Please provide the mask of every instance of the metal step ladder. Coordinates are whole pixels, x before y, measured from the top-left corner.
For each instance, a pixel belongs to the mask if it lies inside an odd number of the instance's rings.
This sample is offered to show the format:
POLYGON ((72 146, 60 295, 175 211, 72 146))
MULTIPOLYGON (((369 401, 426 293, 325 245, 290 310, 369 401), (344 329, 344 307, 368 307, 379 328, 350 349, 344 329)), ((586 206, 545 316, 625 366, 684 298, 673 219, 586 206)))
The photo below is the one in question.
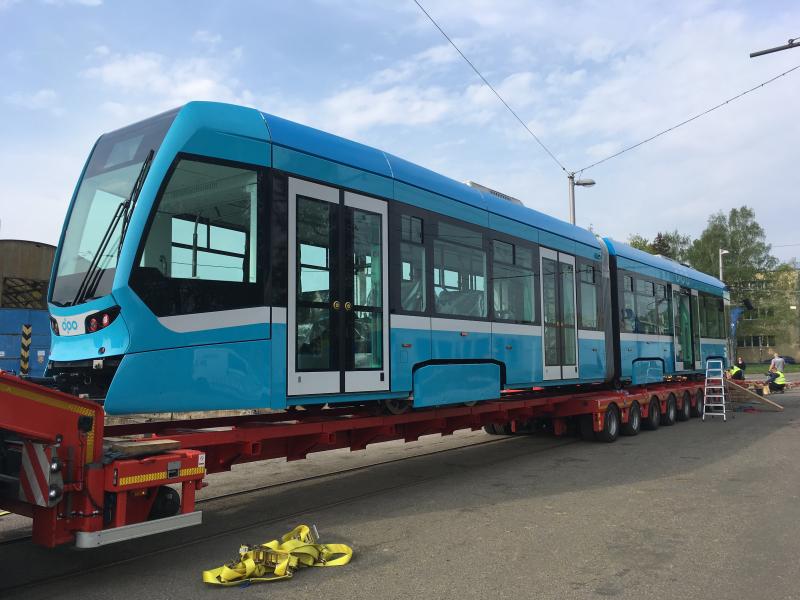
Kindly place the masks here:
POLYGON ((721 416, 723 421, 727 421, 727 400, 725 390, 725 374, 722 360, 712 359, 706 362, 704 397, 703 399, 704 405, 702 420, 705 420, 706 416, 712 417, 721 416))

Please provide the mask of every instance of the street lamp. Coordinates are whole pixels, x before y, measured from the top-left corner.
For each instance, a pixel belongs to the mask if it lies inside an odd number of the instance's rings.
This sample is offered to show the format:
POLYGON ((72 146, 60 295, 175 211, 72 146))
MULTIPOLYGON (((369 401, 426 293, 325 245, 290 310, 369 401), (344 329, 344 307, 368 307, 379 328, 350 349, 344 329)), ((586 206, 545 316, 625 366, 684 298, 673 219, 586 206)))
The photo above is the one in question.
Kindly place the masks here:
POLYGON ((568 173, 569 201, 570 223, 574 225, 576 224, 575 211, 575 186, 588 187, 594 186, 596 182, 592 179, 581 179, 575 180, 575 173, 573 172, 568 173))
POLYGON ((722 259, 723 255, 725 255, 731 253, 727 250, 725 250, 720 248, 719 251, 719 280, 723 282, 723 263, 722 259))

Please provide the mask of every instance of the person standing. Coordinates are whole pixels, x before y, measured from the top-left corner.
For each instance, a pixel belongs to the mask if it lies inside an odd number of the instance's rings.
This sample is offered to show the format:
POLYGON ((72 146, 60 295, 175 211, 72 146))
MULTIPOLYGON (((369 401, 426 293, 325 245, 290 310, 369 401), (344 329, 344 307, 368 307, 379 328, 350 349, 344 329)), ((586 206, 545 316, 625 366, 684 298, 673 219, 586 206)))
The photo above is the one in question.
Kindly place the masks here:
POLYGON ((770 370, 774 369, 782 373, 785 368, 785 362, 783 358, 776 352, 775 352, 772 360, 770 364, 770 370))

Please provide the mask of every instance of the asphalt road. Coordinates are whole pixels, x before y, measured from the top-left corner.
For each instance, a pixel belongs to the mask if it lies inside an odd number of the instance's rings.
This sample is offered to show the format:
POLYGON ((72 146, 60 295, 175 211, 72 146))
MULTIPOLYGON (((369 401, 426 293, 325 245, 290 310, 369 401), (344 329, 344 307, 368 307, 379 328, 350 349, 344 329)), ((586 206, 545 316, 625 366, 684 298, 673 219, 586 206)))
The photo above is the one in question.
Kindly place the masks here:
MULTIPOLYGON (((787 406, 783 413, 737 413, 735 420, 680 423, 608 445, 542 436, 520 436, 478 446, 468 446, 205 503, 203 526, 93 551, 64 548, 48 551, 24 542, 0 547, 0 597, 104 599, 129 598, 259 598, 290 595, 294 598, 523 598, 800 599, 800 391, 772 397, 787 406), (323 541, 349 543, 356 550, 352 564, 339 568, 301 570, 292 581, 230 589, 203 587, 201 572, 234 557, 240 544, 271 540, 301 522, 318 525, 323 541), (34 579, 61 577, 18 588, 34 579)), ((373 447, 363 455, 374 460, 399 449, 373 447)), ((454 446, 487 440, 482 433, 464 435, 454 446)), ((335 456, 324 468, 337 469, 335 456)))

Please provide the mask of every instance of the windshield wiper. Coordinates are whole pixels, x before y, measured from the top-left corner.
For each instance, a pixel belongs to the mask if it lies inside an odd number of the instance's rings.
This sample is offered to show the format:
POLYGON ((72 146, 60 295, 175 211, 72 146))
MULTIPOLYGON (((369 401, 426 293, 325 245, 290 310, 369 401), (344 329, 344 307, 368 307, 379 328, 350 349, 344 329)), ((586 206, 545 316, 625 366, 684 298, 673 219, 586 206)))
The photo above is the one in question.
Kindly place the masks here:
POLYGON ((83 278, 71 305, 75 306, 81 303, 96 290, 104 271, 100 267, 100 263, 105 254, 114 232, 122 220, 123 226, 117 251, 121 251, 122 242, 132 213, 132 209, 136 202, 154 155, 152 148, 143 163, 129 197, 118 205, 83 278))
POLYGON ((151 148, 143 164, 130 196, 124 207, 122 229, 118 247, 117 256, 121 253, 122 247, 132 215, 140 193, 143 183, 147 176, 155 152, 151 148))

